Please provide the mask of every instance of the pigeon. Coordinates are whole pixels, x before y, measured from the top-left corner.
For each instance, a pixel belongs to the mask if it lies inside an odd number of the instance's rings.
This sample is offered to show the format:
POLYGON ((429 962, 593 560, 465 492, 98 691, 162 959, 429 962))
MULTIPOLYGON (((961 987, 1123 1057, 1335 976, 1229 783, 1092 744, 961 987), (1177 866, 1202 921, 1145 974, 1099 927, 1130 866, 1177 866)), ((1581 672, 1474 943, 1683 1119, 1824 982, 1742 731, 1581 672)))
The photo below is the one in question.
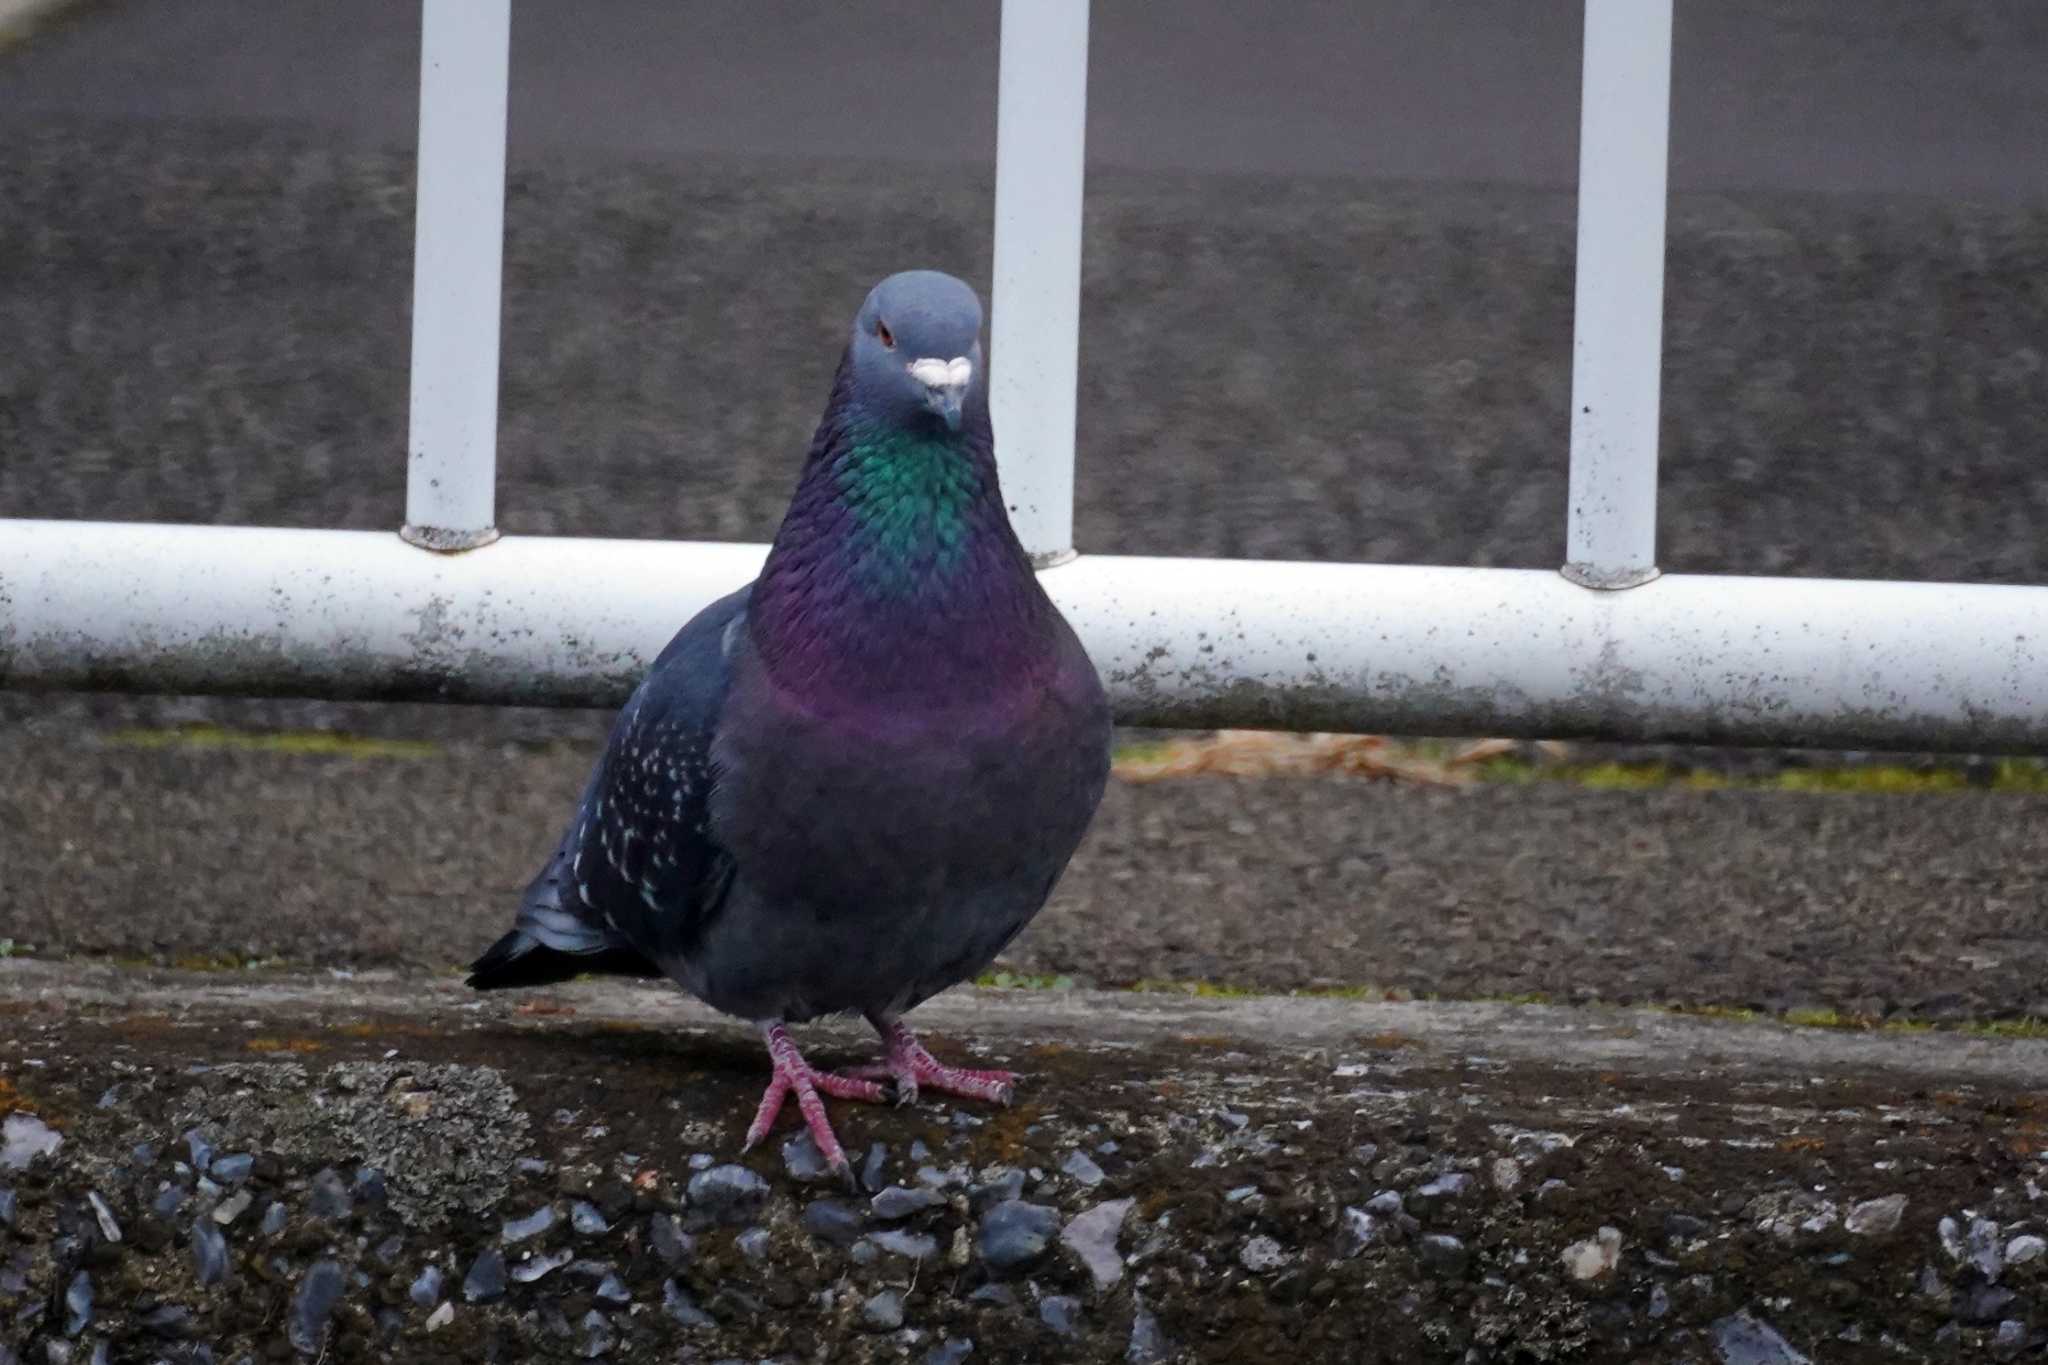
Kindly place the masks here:
POLYGON ((758 1026, 773 1070, 742 1150, 760 1142, 792 1094, 822 1157, 845 1179, 851 1169, 819 1097, 912 1103, 922 1088, 1007 1104, 1016 1075, 940 1063, 902 1019, 919 1002, 982 971, 1042 908, 1098 807, 1110 768, 1111 717, 1100 679, 1077 636, 1044 591, 1008 520, 995 465, 978 296, 949 274, 917 269, 883 279, 858 310, 794 494, 757 580, 701 610, 664 648, 619 715, 564 836, 523 895, 514 927, 474 962, 468 984, 481 990, 549 984, 590 972, 665 977, 713 1008, 758 1026), (881 1035, 881 1060, 840 1073, 814 1070, 787 1026, 856 1011, 881 1035))

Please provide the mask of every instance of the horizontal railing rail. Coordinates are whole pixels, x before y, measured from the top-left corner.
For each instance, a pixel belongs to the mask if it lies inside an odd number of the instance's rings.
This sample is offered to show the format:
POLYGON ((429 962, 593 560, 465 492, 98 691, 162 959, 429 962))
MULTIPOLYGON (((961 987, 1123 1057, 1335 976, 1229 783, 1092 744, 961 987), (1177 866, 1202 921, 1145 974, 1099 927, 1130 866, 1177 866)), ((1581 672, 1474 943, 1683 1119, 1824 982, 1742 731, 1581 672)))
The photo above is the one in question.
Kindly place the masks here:
MULTIPOLYGON (((1672 0, 1586 0, 1567 560, 1559 571, 1161 559, 1074 554, 1072 507, 1088 28, 1088 0, 1005 0, 1001 29, 991 383, 1002 476, 1019 533, 1102 669, 1124 722, 2048 753, 2048 587, 1659 575, 1655 523, 1672 0)), ((675 628, 700 606, 751 578, 765 550, 757 545, 498 536, 493 506, 510 0, 424 0, 408 504, 398 533, 0 520, 0 686, 598 706, 616 705, 675 628)))

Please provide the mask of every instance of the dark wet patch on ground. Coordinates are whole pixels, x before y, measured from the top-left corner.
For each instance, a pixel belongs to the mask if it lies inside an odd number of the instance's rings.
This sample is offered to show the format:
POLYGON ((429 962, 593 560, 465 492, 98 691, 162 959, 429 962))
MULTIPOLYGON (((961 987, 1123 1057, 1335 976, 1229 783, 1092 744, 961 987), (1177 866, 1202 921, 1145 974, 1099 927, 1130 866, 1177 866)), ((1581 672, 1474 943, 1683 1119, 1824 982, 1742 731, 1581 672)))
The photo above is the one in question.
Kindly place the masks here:
MULTIPOLYGON (((1031 1073, 1012 1110, 927 1102, 907 1111, 835 1103, 833 1119, 871 1186, 855 1194, 811 1174, 788 1126, 745 1159, 735 1149, 766 1072, 752 1040, 735 1026, 615 1014, 586 992, 466 1008, 427 990, 417 1014, 300 1003, 259 1017, 245 1000, 205 1002, 184 1009, 44 998, 1 1014, 0 1107, 61 1135, 57 1151, 0 1178, 15 1199, 0 1231, 0 1317, 40 1364, 49 1342, 178 1361, 631 1359, 937 1360, 971 1340, 974 1360, 1794 1360, 1738 1353, 1753 1336, 1826 1361, 2041 1348, 2048 1108, 2034 1091, 1979 1077, 1951 1088, 1874 1069, 1813 1076, 1712 1064, 1672 1071, 1507 1061, 1370 1025, 1291 1047, 1214 1025, 1146 1032, 1001 1025, 974 1052, 1031 1073), (85 1317, 65 1298, 82 1273, 91 1289, 85 1317)), ((835 1064, 864 1056, 865 1039, 832 1028, 812 1035, 814 1060, 835 1064)), ((950 1014, 932 1039, 943 1055, 962 1054, 950 1014)))

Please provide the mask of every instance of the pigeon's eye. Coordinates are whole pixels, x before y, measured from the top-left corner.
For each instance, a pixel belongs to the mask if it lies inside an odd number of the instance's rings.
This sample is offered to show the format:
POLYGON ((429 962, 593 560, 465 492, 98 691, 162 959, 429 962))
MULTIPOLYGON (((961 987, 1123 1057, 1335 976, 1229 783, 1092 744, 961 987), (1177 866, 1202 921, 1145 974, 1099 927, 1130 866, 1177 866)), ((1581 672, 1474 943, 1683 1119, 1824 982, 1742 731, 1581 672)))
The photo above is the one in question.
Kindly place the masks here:
POLYGON ((875 326, 875 334, 885 347, 889 349, 894 349, 895 341, 892 333, 885 323, 878 319, 875 326))

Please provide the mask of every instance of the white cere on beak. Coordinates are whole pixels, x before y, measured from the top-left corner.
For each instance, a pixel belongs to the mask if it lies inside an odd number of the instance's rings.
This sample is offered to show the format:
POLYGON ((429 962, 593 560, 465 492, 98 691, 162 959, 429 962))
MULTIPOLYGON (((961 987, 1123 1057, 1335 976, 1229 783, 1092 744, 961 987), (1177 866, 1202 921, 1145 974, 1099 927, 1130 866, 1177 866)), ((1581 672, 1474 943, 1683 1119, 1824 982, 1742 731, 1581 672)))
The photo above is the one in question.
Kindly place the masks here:
POLYGON ((966 357, 956 357, 949 361, 929 357, 915 360, 908 367, 910 375, 929 388, 937 390, 950 389, 965 389, 972 376, 972 362, 966 357))

